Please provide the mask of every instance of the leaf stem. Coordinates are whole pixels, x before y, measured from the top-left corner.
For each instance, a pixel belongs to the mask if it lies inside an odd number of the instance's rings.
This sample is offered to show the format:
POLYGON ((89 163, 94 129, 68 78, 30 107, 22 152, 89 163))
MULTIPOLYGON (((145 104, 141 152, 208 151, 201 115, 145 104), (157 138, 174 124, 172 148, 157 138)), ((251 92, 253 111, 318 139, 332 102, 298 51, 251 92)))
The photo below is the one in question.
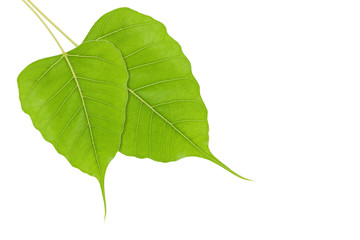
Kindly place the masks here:
POLYGON ((44 21, 39 15, 29 4, 29 3, 24 0, 22 0, 29 8, 39 19, 47 29, 51 35, 54 39, 61 50, 63 55, 65 55, 65 52, 57 39, 50 29, 44 21))
POLYGON ((34 4, 31 0, 27 0, 30 5, 36 10, 51 24, 66 38, 76 47, 79 45, 77 44, 66 34, 52 21, 34 4))

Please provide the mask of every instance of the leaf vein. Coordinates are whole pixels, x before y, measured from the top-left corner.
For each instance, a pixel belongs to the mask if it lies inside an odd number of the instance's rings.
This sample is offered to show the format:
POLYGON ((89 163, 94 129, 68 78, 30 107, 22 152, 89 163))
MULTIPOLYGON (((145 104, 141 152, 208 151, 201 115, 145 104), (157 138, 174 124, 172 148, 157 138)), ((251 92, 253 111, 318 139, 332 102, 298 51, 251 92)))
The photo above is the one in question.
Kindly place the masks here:
POLYGON ((164 105, 172 104, 172 103, 187 102, 199 102, 196 100, 175 100, 173 101, 165 102, 157 104, 152 106, 154 108, 164 105))
POLYGON ((194 147, 201 153, 208 158, 214 161, 219 162, 218 160, 211 156, 206 153, 201 149, 194 143, 183 133, 175 126, 168 120, 158 112, 142 98, 138 95, 132 90, 128 88, 129 92, 139 99, 142 102, 148 107, 156 114, 161 118, 168 124, 172 127, 183 137, 194 147))
POLYGON ((38 78, 32 86, 27 94, 24 99, 24 101, 27 99, 35 87, 42 78, 45 77, 48 72, 52 69, 62 60, 64 56, 61 56, 59 60, 58 60, 45 71, 40 77, 41 78, 38 78))
POLYGON ((109 63, 115 66, 120 67, 120 66, 111 61, 108 60, 97 56, 91 56, 75 55, 66 55, 69 57, 75 57, 82 58, 95 59, 109 63))
POLYGON ((142 89, 154 86, 160 84, 169 82, 178 81, 180 80, 191 79, 187 77, 184 77, 182 78, 169 79, 160 81, 150 84, 139 87, 133 90, 135 92, 142 89))
POLYGON ((184 122, 203 122, 207 120, 201 120, 195 119, 193 120, 181 120, 173 122, 172 123, 172 124, 176 124, 184 122))
POLYGON ((101 29, 100 34, 101 35, 102 35, 104 28, 106 24, 115 11, 112 11, 112 12, 108 14, 108 17, 104 22, 101 29))
POLYGON ((119 136, 120 135, 114 132, 104 128, 96 125, 92 125, 93 128, 97 128, 109 133, 115 136, 119 136))
POLYGON ((181 58, 183 58, 183 56, 178 56, 174 57, 171 57, 156 61, 151 62, 144 64, 128 68, 129 71, 134 69, 141 68, 147 66, 152 65, 163 62, 170 60, 181 58))
POLYGON ((38 120, 39 116, 41 112, 51 100, 55 98, 58 94, 60 94, 61 91, 70 83, 73 78, 73 76, 66 84, 51 97, 40 107, 36 114, 36 118, 34 120, 34 125, 38 120))
POLYGON ((84 99, 88 99, 102 104, 109 106, 116 110, 121 111, 122 111, 122 110, 111 104, 107 102, 94 98, 86 96, 83 96, 84 99))
POLYGON ((96 115, 92 115, 90 114, 87 116, 92 117, 105 120, 120 124, 123 124, 119 122, 111 119, 96 115))
POLYGON ((57 110, 53 115, 49 121, 44 129, 44 136, 46 136, 46 132, 48 128, 52 122, 53 120, 62 108, 67 101, 74 91, 75 91, 76 87, 74 88, 73 89, 63 101, 62 103, 57 110))
POLYGON ((85 124, 84 125, 84 126, 80 132, 75 139, 72 146, 70 150, 66 155, 67 156, 70 158, 73 150, 74 149, 76 144, 78 140, 81 136, 87 127, 89 125, 85 124))
POLYGON ((96 39, 97 42, 99 40, 105 38, 111 35, 126 29, 139 27, 151 24, 160 23, 158 22, 153 21, 149 22, 140 24, 133 25, 125 27, 123 27, 114 31, 104 35, 96 39))
POLYGON ((115 84, 111 82, 100 80, 93 79, 89 78, 81 77, 77 77, 78 79, 92 82, 106 84, 114 86, 119 88, 123 88, 122 86, 115 84))
POLYGON ((134 51, 135 52, 130 53, 127 55, 123 57, 125 59, 144 50, 150 47, 163 43, 167 42, 169 41, 160 41, 158 42, 157 42, 146 45, 143 47, 134 51))
POLYGON ((67 55, 64 55, 68 64, 69 67, 72 73, 77 86, 78 91, 80 95, 83 107, 86 117, 90 134, 91 142, 93 148, 96 161, 99 173, 100 180, 101 184, 103 182, 103 178, 99 160, 98 157, 97 151, 95 145, 93 134, 86 106, 82 92, 78 81, 74 70, 69 59, 68 59, 67 55))
POLYGON ((56 141, 55 146, 57 149, 58 143, 59 141, 67 128, 72 121, 79 112, 83 107, 82 105, 81 105, 69 120, 65 126, 62 130, 58 137, 56 141))

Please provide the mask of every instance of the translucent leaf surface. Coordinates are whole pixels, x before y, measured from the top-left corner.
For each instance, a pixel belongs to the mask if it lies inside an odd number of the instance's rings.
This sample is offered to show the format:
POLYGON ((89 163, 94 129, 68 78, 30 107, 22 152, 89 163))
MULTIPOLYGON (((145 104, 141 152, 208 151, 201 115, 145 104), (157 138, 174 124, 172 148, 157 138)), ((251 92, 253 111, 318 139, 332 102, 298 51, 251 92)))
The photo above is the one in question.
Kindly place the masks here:
POLYGON ((104 187, 104 179, 106 168, 115 155, 120 145, 121 134, 124 126, 126 105, 128 96, 127 87, 128 74, 120 51, 107 41, 93 41, 82 44, 68 53, 40 60, 31 64, 22 71, 18 78, 19 91, 22 108, 31 118, 34 125, 41 133, 46 140, 53 144, 57 151, 68 159, 71 165, 92 176, 96 177, 100 182, 105 204, 104 187))
POLYGON ((122 52, 129 74, 128 88, 129 96, 126 115, 126 121, 120 151, 127 155, 142 158, 150 158, 157 161, 165 162, 174 161, 189 156, 196 156, 208 159, 240 177, 216 158, 210 151, 208 145, 209 138, 208 131, 207 110, 201 98, 198 84, 191 71, 190 63, 183 53, 179 44, 168 35, 164 25, 150 17, 127 8, 120 8, 106 14, 97 21, 90 31, 84 42, 91 40, 107 40, 111 42, 122 52))

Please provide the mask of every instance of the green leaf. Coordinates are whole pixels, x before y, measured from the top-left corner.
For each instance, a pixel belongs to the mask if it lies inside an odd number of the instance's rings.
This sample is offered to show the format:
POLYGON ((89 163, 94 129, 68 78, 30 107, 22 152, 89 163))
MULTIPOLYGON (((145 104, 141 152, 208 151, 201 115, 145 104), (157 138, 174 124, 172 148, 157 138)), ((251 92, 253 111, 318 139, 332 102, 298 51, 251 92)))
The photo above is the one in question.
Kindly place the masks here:
POLYGON ((97 40, 107 40, 113 43, 123 54, 129 74, 128 88, 129 96, 126 114, 126 121, 120 150, 123 154, 140 158, 150 158, 157 161, 164 162, 174 161, 189 156, 198 156, 209 160, 219 165, 237 176, 242 177, 230 169, 217 159, 210 151, 208 145, 209 138, 208 131, 207 110, 200 95, 199 86, 191 71, 190 63, 183 53, 179 44, 168 35, 164 25, 150 17, 137 12, 128 8, 121 8, 110 12, 101 17, 91 29, 84 41, 97 40))
POLYGON ((67 158, 71 165, 92 176, 96 177, 100 183, 106 211, 106 206, 104 190, 104 178, 107 166, 114 157, 120 145, 121 134, 123 130, 125 118, 125 110, 128 96, 127 87, 128 74, 120 51, 107 41, 91 41, 81 45, 68 53, 40 60, 31 64, 22 71, 18 78, 19 94, 22 107, 25 113, 29 114, 35 127, 39 130, 44 138, 52 144, 58 152, 67 158))

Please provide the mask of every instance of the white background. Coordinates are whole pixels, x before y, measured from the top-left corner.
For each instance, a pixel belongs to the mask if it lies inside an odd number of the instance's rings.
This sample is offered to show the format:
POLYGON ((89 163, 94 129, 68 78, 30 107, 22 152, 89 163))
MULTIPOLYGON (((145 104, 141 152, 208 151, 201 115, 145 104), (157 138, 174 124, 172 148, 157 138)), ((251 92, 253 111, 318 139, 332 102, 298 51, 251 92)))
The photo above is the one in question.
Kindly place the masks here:
MULTIPOLYGON (((148 159, 137 159, 118 154, 109 166, 106 177, 106 189, 108 208, 107 220, 103 221, 103 204, 97 180, 75 169, 44 140, 20 107, 17 86, 17 76, 23 68, 35 60, 61 53, 55 43, 40 22, 20 0, 2 1, 0 12, 0 47, 1 51, 0 124, 1 157, 0 190, 0 239, 61 239, 192 240, 247 240, 360 239, 360 173, 360 1, 337 0, 263 1, 127 0, 115 1, 64 0, 58 1, 34 0, 35 4, 77 42, 81 42, 90 28, 101 15, 116 8, 126 6, 151 16, 165 24, 169 32, 182 46, 185 53, 192 63, 194 74, 201 87, 201 93, 209 111, 210 147, 215 155, 234 170, 256 182, 240 180, 209 161, 198 158, 186 158, 170 164, 158 163, 148 159)), ((63 38, 58 37, 67 51, 73 47, 63 38)))

